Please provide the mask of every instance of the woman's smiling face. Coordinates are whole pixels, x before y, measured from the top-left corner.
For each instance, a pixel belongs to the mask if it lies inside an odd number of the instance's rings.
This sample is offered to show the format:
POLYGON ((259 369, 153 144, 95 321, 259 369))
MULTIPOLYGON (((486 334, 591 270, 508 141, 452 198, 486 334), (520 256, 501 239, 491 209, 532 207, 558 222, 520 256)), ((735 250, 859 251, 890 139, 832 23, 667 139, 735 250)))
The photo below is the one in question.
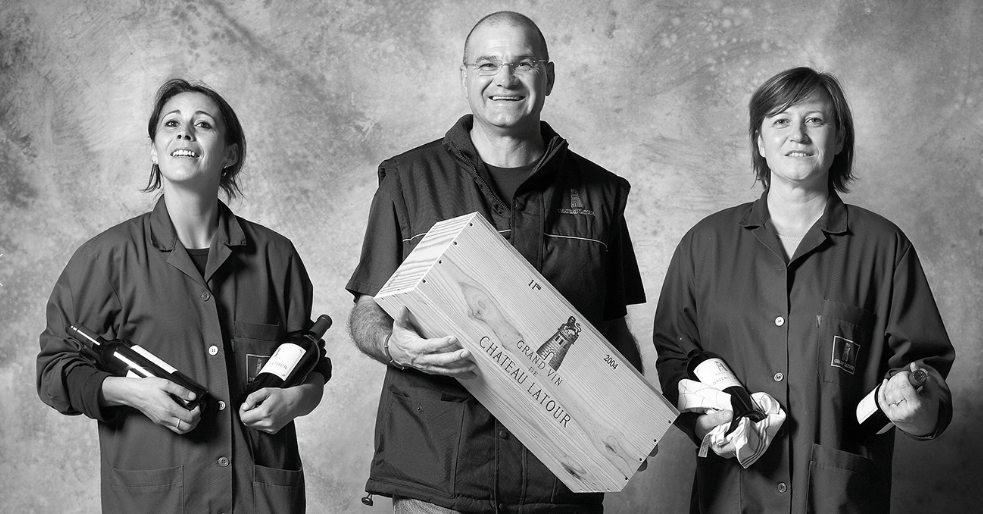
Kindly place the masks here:
POLYGON ((759 129, 757 140, 758 151, 764 157, 771 172, 770 186, 781 184, 793 187, 827 188, 829 171, 835 156, 843 149, 843 135, 836 125, 833 103, 824 92, 815 92, 802 101, 794 104, 782 111, 765 117, 759 129))
POLYGON ((151 148, 151 157, 158 165, 165 183, 198 189, 204 187, 213 188, 217 191, 223 169, 237 161, 237 145, 226 145, 225 127, 218 105, 206 95, 195 92, 183 92, 169 99, 163 106, 151 148))

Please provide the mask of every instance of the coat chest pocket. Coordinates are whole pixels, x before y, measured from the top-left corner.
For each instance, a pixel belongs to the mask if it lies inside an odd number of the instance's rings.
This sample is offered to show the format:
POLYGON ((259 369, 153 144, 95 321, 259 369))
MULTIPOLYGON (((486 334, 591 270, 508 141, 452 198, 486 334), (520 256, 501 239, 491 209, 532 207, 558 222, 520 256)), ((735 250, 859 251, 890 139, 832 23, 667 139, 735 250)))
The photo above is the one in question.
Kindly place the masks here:
POLYGON ((865 309, 824 298, 822 308, 822 313, 819 317, 818 366, 823 381, 829 383, 860 382, 864 367, 869 357, 874 315, 865 309))
POLYGON ((278 343, 286 336, 280 324, 264 324, 235 321, 233 341, 237 374, 237 378, 240 388, 244 388, 246 384, 256 376, 276 349, 278 343))

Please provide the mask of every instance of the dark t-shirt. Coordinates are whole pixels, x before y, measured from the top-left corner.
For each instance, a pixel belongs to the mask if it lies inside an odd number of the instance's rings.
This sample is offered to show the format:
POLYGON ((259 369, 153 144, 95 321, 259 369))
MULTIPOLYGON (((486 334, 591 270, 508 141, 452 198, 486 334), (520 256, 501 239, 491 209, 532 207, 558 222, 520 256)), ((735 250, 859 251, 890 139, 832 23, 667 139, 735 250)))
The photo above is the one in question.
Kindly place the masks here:
POLYGON ((516 192, 521 185, 532 175, 537 163, 534 162, 528 165, 512 168, 506 168, 498 167, 485 163, 487 169, 492 180, 495 191, 506 203, 511 204, 516 192))
POLYGON ((209 251, 207 247, 202 249, 186 249, 187 252, 196 268, 203 277, 207 263, 209 251))

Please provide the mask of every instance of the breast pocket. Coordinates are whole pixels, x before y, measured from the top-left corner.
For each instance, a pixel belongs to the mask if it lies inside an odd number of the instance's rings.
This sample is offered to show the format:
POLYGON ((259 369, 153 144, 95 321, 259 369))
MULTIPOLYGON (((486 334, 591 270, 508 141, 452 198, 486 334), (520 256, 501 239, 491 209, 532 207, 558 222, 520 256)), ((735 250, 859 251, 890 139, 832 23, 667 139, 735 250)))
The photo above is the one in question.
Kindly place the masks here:
POLYGON ((819 342, 818 367, 823 381, 827 383, 858 383, 861 379, 860 375, 866 361, 870 358, 869 354, 872 335, 873 313, 862 308, 826 299, 823 302, 822 313, 819 318, 819 342))
POLYGON ((278 324, 264 324, 235 321, 233 341, 237 376, 237 383, 240 391, 244 389, 247 383, 255 378, 275 350, 278 344, 285 336, 282 326, 278 324))

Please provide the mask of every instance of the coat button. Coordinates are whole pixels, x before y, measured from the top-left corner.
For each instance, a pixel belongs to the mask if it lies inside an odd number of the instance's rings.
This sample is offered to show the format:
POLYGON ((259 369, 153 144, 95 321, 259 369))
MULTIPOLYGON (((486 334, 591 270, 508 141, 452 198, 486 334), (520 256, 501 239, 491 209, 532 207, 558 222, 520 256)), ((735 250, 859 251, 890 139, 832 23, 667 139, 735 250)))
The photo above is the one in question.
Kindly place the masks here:
POLYGON ((785 323, 785 318, 781 316, 779 316, 775 318, 775 325, 779 327, 783 326, 785 323))
POLYGON ((218 349, 216 345, 213 345, 208 348, 208 353, 213 356, 217 355, 218 351, 218 349))
POLYGON ((226 403, 223 401, 219 401, 218 404, 218 409, 221 411, 225 409, 226 407, 226 403))
POLYGON ((224 467, 225 467, 229 466, 230 462, 230 460, 226 457, 220 457, 217 462, 219 466, 224 467))
POLYGON ((207 291, 205 291, 201 293, 201 298, 203 301, 207 301, 209 300, 211 296, 209 292, 207 291))
POLYGON ((508 437, 508 432, 505 430, 500 430, 498 433, 498 434, 501 439, 507 439, 508 437))
POLYGON ((776 373, 773 378, 775 382, 781 382, 784 378, 784 377, 783 373, 779 372, 780 373, 776 373))
POLYGON ((787 486, 784 482, 780 482, 778 485, 778 489, 779 493, 785 493, 787 490, 787 486))

